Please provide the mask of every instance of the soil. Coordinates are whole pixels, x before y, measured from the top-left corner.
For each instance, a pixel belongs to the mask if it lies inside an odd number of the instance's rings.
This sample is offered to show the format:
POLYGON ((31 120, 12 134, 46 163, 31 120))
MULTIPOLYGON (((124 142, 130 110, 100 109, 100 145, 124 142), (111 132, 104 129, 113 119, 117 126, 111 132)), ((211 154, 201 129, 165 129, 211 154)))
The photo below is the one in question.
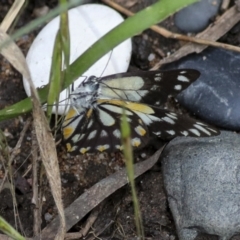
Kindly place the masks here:
MULTIPOLYGON (((38 151, 32 147, 32 128, 30 124, 25 134, 20 148, 15 155, 12 166, 14 176, 16 203, 15 208, 13 203, 10 185, 5 183, 3 189, 0 193, 0 215, 26 237, 33 237, 33 211, 35 206, 32 202, 32 173, 31 169, 32 159, 31 151, 38 151)), ((125 166, 121 154, 115 155, 102 154, 97 156, 84 156, 70 157, 61 145, 57 146, 61 175, 64 207, 67 206, 94 184, 125 166)), ((168 207, 167 199, 165 195, 160 162, 155 167, 141 176, 136 181, 136 188, 141 210, 146 239, 154 239, 171 240, 178 239, 172 217, 168 207)), ((91 230, 84 239, 92 239, 99 232, 98 239, 137 239, 136 231, 133 214, 133 203, 129 186, 125 186, 116 192, 106 200, 91 230)), ((130 69, 138 68, 144 70, 150 69, 157 61, 180 47, 181 43, 175 40, 165 39, 152 31, 148 30, 133 38, 133 54, 130 69), (149 63, 148 57, 152 52, 156 58, 149 63)), ((0 110, 27 97, 22 84, 22 77, 4 58, 0 56, 0 110)), ((22 130, 29 120, 31 122, 31 113, 0 122, 0 127, 4 134, 6 141, 1 137, 0 185, 4 177, 9 159, 9 155, 16 145, 21 135, 22 130)), ((41 188, 42 194, 42 219, 41 228, 45 227, 50 219, 56 215, 56 208, 43 170, 41 188)), ((35 18, 33 13, 36 8, 44 5, 44 1, 29 2, 10 33, 25 25, 35 18)), ((29 34, 23 36, 16 42, 25 55, 40 28, 29 34)), ((6 14, 14 0, 2 0, 0 6, 0 23, 6 14)), ((235 45, 239 44, 239 39, 235 34, 234 29, 221 39, 225 42, 235 45)), ((144 160, 155 151, 156 145, 143 150, 147 153, 143 157, 142 152, 136 153, 135 162, 144 160)), ((127 7, 134 12, 154 2, 136 0, 131 7, 127 7)), ((172 22, 172 17, 161 24, 170 30, 177 31, 172 22)), ((71 232, 80 231, 87 217, 72 228, 71 232)), ((50 8, 55 7, 57 1, 45 1, 50 8)), ((199 236, 198 239, 218 239, 213 236, 199 236)))

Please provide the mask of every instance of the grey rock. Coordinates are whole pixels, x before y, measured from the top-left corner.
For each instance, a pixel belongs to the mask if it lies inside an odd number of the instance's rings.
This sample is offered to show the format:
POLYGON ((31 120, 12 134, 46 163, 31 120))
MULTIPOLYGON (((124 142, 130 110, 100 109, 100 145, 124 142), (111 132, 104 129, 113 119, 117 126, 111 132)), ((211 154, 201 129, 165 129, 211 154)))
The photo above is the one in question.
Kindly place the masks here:
POLYGON ((203 120, 223 128, 237 131, 240 130, 240 54, 238 53, 222 49, 208 48, 208 49, 199 54, 193 54, 188 56, 175 63, 165 66, 165 68, 191 68, 199 70, 201 74, 200 78, 178 96, 178 100, 180 104, 203 120))
POLYGON ((180 240, 194 240, 199 233, 206 233, 212 235, 217 235, 222 240, 228 240, 235 235, 240 234, 240 135, 232 132, 222 132, 220 136, 209 138, 177 138, 170 142, 164 150, 161 158, 162 162, 163 175, 170 208, 175 222, 180 240))
POLYGON ((174 20, 176 26, 181 30, 185 32, 189 32, 196 33, 201 31, 206 28, 209 24, 212 18, 215 17, 218 12, 222 0, 202 0, 189 6, 176 13, 174 20))

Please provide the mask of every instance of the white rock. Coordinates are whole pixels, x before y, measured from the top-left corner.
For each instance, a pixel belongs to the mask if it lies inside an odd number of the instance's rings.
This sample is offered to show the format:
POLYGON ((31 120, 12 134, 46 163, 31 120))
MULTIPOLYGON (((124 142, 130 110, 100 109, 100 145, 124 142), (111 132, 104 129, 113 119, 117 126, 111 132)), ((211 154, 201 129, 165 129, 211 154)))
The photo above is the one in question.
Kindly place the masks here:
MULTIPOLYGON (((69 24, 71 44, 70 63, 71 63, 75 60, 94 43, 105 34, 124 20, 119 13, 112 9, 103 5, 97 4, 86 4, 73 9, 69 10, 69 24)), ((35 87, 41 87, 47 84, 49 80, 52 54, 55 37, 59 26, 59 17, 56 17, 43 28, 34 41, 30 48, 26 58, 31 74, 35 87)), ((74 84, 74 89, 87 77, 93 75, 98 77, 126 71, 130 62, 131 52, 131 40, 129 39, 115 47, 113 51, 104 56, 83 74, 83 76, 76 80, 74 84)), ((61 103, 58 112, 62 115, 66 110, 66 103, 61 101, 68 99, 69 94, 66 90, 61 93, 60 98, 61 103)), ((29 86, 25 79, 23 79, 24 87, 28 97, 30 94, 29 86)))

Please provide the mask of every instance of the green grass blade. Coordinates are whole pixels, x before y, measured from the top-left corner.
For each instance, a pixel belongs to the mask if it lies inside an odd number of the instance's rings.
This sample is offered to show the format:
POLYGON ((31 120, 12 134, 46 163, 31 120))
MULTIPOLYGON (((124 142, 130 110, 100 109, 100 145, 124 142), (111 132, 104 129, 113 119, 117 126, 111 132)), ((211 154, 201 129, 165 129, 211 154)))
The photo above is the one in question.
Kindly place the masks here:
POLYGON ((139 239, 144 239, 144 230, 142 222, 141 213, 137 196, 134 178, 134 170, 133 153, 131 141, 131 133, 129 123, 127 122, 126 113, 125 115, 125 110, 123 107, 123 112, 121 122, 121 136, 122 140, 123 150, 125 161, 127 172, 128 179, 130 184, 133 202, 135 221, 136 228, 139 239))
POLYGON ((22 236, 9 224, 1 217, 0 218, 0 230, 6 234, 13 239, 18 240, 24 240, 26 239, 22 236))
POLYGON ((69 70, 72 74, 66 83, 64 87, 68 87, 74 80, 80 76, 91 66, 104 55, 125 40, 134 36, 135 35, 140 33, 151 26, 157 23, 162 21, 169 16, 183 7, 197 1, 195 0, 179 0, 177 1, 161 0, 151 6, 146 8, 133 16, 129 18, 102 37, 101 39, 94 44, 77 59, 72 63, 69 70))
MULTIPOLYGON (((47 116, 49 120, 50 118, 52 113, 52 109, 55 102, 58 103, 59 101, 59 96, 62 89, 63 82, 66 81, 67 77, 68 70, 70 58, 70 35, 68 25, 69 27, 68 20, 68 15, 67 11, 60 14, 60 27, 55 39, 51 69, 50 73, 49 90, 47 101, 47 116), (67 71, 62 71, 62 65, 65 70, 67 71)), ((66 4, 66 0, 61 0, 59 4, 66 4)), ((58 112, 58 108, 56 105, 56 113, 58 112)))
POLYGON ((61 90, 62 74, 61 75, 62 69, 62 53, 61 42, 60 31, 58 31, 55 40, 53 52, 52 63, 50 72, 49 89, 47 100, 47 118, 50 120, 52 113, 52 109, 55 102, 58 102, 59 96, 61 90))
MULTIPOLYGON (((85 52, 69 66, 69 72, 67 81, 63 85, 64 88, 68 87, 74 80, 80 76, 93 64, 105 54, 119 44, 125 40, 137 34, 151 26, 163 20, 175 12, 183 7, 192 3, 196 2, 196 0, 180 0, 176 1, 162 0, 145 9, 133 16, 129 18, 104 36, 85 52)), ((0 111, 0 120, 11 118, 16 116, 22 113, 29 112, 31 109, 30 99, 26 99, 14 105, 4 109, 0 111)), ((47 94, 47 86, 39 91, 40 98, 42 103, 46 102, 47 94)))

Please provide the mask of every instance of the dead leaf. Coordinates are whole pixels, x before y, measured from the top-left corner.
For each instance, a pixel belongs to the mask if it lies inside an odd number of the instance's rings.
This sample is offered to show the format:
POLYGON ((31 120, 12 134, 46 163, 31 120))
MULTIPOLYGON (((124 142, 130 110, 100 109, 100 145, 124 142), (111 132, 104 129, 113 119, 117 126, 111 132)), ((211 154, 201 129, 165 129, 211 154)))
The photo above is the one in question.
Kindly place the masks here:
POLYGON ((58 231, 55 232, 56 235, 51 238, 57 240, 64 239, 65 231, 65 221, 62 201, 61 188, 61 184, 58 161, 55 146, 55 142, 51 133, 48 123, 41 107, 37 92, 32 82, 30 74, 24 55, 15 43, 11 39, 7 34, 0 29, 0 44, 7 42, 1 50, 2 55, 18 70, 29 83, 31 91, 31 95, 33 107, 33 111, 34 125, 38 142, 41 157, 46 170, 48 179, 50 184, 53 196, 60 216, 60 224, 58 227, 58 231))

